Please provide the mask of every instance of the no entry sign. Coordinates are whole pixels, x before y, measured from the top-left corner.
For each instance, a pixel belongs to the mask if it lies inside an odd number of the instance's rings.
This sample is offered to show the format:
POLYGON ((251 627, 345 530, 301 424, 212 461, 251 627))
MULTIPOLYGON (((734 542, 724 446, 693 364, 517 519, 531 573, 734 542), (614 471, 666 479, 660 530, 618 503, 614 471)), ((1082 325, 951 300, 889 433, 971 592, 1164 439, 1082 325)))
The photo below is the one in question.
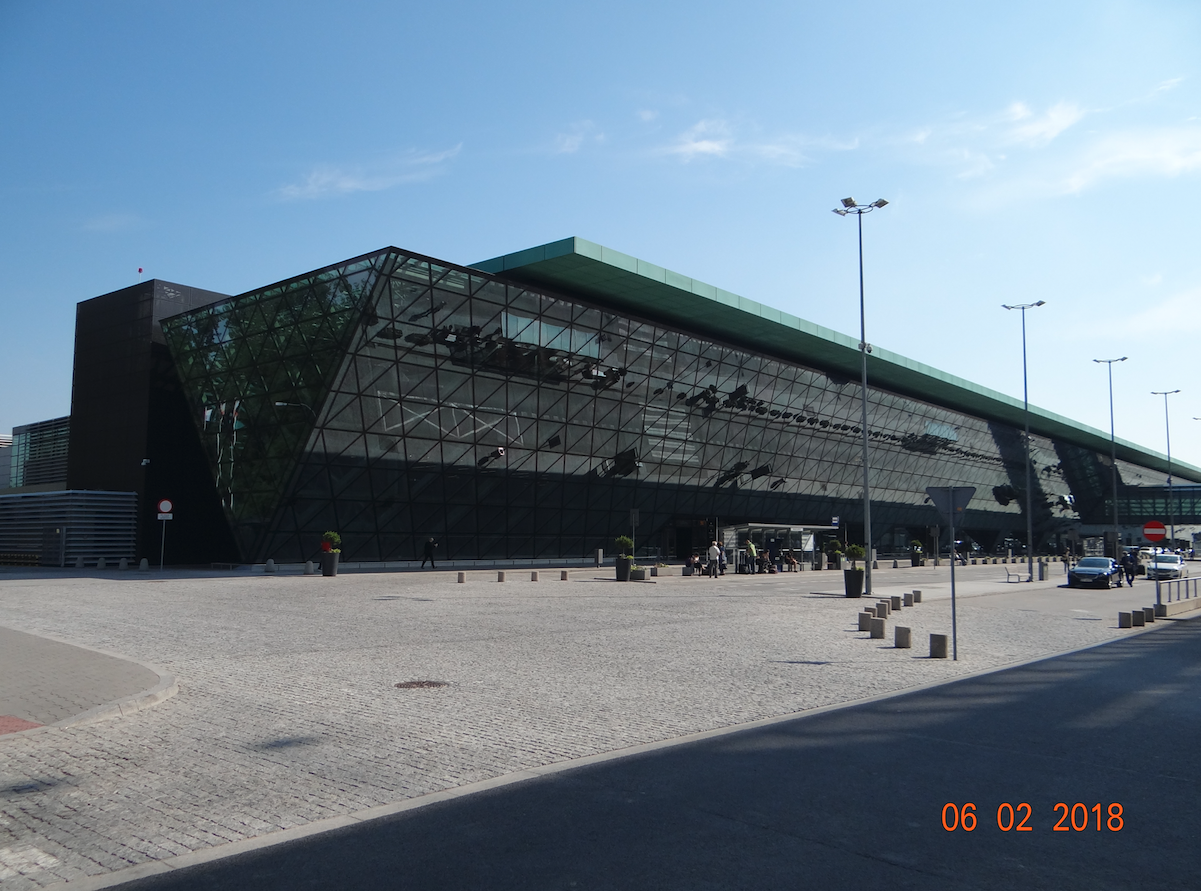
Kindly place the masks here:
POLYGON ((1166 529, 1163 523, 1156 521, 1150 521, 1143 526, 1143 534, 1145 538, 1153 542, 1160 541, 1166 537, 1166 529))

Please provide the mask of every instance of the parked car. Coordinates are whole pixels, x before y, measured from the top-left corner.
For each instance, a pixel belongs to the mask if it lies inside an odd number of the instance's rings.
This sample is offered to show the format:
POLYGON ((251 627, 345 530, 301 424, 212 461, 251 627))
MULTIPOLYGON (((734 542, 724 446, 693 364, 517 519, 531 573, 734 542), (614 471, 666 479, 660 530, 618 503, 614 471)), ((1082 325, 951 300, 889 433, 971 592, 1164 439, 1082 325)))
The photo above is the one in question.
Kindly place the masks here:
POLYGON ((1109 588, 1112 582, 1116 580, 1120 586, 1122 572, 1121 568, 1117 562, 1111 558, 1103 557, 1085 557, 1068 571, 1068 582, 1070 587, 1085 586, 1092 586, 1109 588))
POLYGON ((1169 579, 1182 578, 1188 576, 1188 569, 1182 557, 1174 554, 1161 553, 1153 556, 1152 560, 1148 563, 1146 573, 1148 579, 1169 579))

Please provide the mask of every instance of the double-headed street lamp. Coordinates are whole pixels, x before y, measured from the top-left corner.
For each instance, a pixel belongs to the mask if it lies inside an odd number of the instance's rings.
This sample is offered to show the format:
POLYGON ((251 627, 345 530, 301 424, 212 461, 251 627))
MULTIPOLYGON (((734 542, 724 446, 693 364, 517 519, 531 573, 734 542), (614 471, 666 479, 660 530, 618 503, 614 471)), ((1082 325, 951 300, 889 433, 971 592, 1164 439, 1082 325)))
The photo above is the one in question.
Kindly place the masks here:
POLYGON ((1180 389, 1169 391, 1152 391, 1152 395, 1160 395, 1164 396, 1166 442, 1168 465, 1168 501, 1170 550, 1175 550, 1174 515, 1173 486, 1171 468, 1170 435, 1170 427, 1168 407, 1168 396, 1179 393, 1180 389))
POLYGON ((1107 364, 1109 381, 1109 397, 1111 421, 1111 456, 1114 528, 1114 559, 1119 557, 1120 534, 1118 500, 1118 477, 1116 465, 1116 445, 1114 423, 1114 411, 1112 377, 1112 365, 1116 362, 1127 361, 1127 356, 1115 359, 1093 359, 1096 364, 1107 364))
POLYGON ((1033 552, 1034 548, 1032 516, 1033 499, 1031 469, 1027 361, 1025 310, 1045 305, 1045 301, 1041 300, 1031 304, 1003 305, 1006 310, 1021 310, 1022 322, 1023 382, 1025 425, 1026 492, 1023 505, 1026 513, 1027 522, 1028 582, 1033 582, 1033 552))
POLYGON ((869 476, 869 438, 868 423, 867 354, 872 350, 866 340, 865 325, 862 216, 889 203, 882 198, 866 205, 857 204, 853 198, 848 197, 841 200, 842 207, 832 211, 841 216, 853 214, 858 218, 859 271, 860 294, 861 336, 859 347, 861 352, 862 444, 864 519, 864 533, 866 553, 865 566, 865 593, 870 596, 872 592, 872 543, 869 476))

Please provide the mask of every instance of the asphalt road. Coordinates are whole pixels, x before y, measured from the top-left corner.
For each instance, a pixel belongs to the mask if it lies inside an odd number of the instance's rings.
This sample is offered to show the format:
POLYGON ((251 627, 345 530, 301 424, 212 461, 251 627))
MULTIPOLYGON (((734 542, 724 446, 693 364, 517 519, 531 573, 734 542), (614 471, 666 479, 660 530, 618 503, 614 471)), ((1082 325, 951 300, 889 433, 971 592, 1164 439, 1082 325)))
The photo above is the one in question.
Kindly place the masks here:
POLYGON ((685 889, 769 888, 1074 889, 1201 888, 1201 810, 1195 752, 1201 737, 1201 621, 1178 621, 1103 646, 923 691, 548 776, 321 835, 121 885, 125 891, 224 889, 685 889), (975 804, 976 829, 944 829, 944 804, 975 804), (1006 801, 1016 808, 1013 829, 998 828, 998 809, 1006 801), (1110 815, 1120 805, 1121 827, 1110 815))

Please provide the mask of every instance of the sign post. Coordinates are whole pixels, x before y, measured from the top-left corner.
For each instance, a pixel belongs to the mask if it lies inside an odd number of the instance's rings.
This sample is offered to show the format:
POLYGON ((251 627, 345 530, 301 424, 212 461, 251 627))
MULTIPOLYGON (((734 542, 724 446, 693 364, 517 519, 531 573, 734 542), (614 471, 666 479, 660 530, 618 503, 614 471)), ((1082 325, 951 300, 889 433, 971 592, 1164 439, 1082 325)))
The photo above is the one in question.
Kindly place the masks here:
POLYGON ((639 523, 639 508, 632 508, 630 511, 630 520, 632 528, 632 534, 631 538, 634 543, 631 549, 633 553, 630 558, 635 559, 633 554, 636 554, 636 530, 639 523))
POLYGON ((168 499, 163 499, 158 502, 157 508, 158 510, 157 517, 162 523, 162 533, 160 551, 160 572, 164 569, 165 547, 165 536, 166 522, 173 519, 173 502, 168 499))
MULTIPOLYGON (((1166 536, 1166 529, 1163 523, 1158 521, 1148 521, 1143 528, 1143 534, 1145 538, 1152 542, 1161 542, 1166 536)), ((1159 574, 1156 572, 1156 602, 1158 606, 1161 602, 1160 583, 1159 574)))
POLYGON ((952 609, 952 630, 953 660, 957 661, 957 628, 955 576, 956 554, 955 524, 956 516, 962 514, 976 491, 975 487, 928 487, 926 491, 930 499, 942 515, 948 519, 950 526, 951 597, 952 609))

